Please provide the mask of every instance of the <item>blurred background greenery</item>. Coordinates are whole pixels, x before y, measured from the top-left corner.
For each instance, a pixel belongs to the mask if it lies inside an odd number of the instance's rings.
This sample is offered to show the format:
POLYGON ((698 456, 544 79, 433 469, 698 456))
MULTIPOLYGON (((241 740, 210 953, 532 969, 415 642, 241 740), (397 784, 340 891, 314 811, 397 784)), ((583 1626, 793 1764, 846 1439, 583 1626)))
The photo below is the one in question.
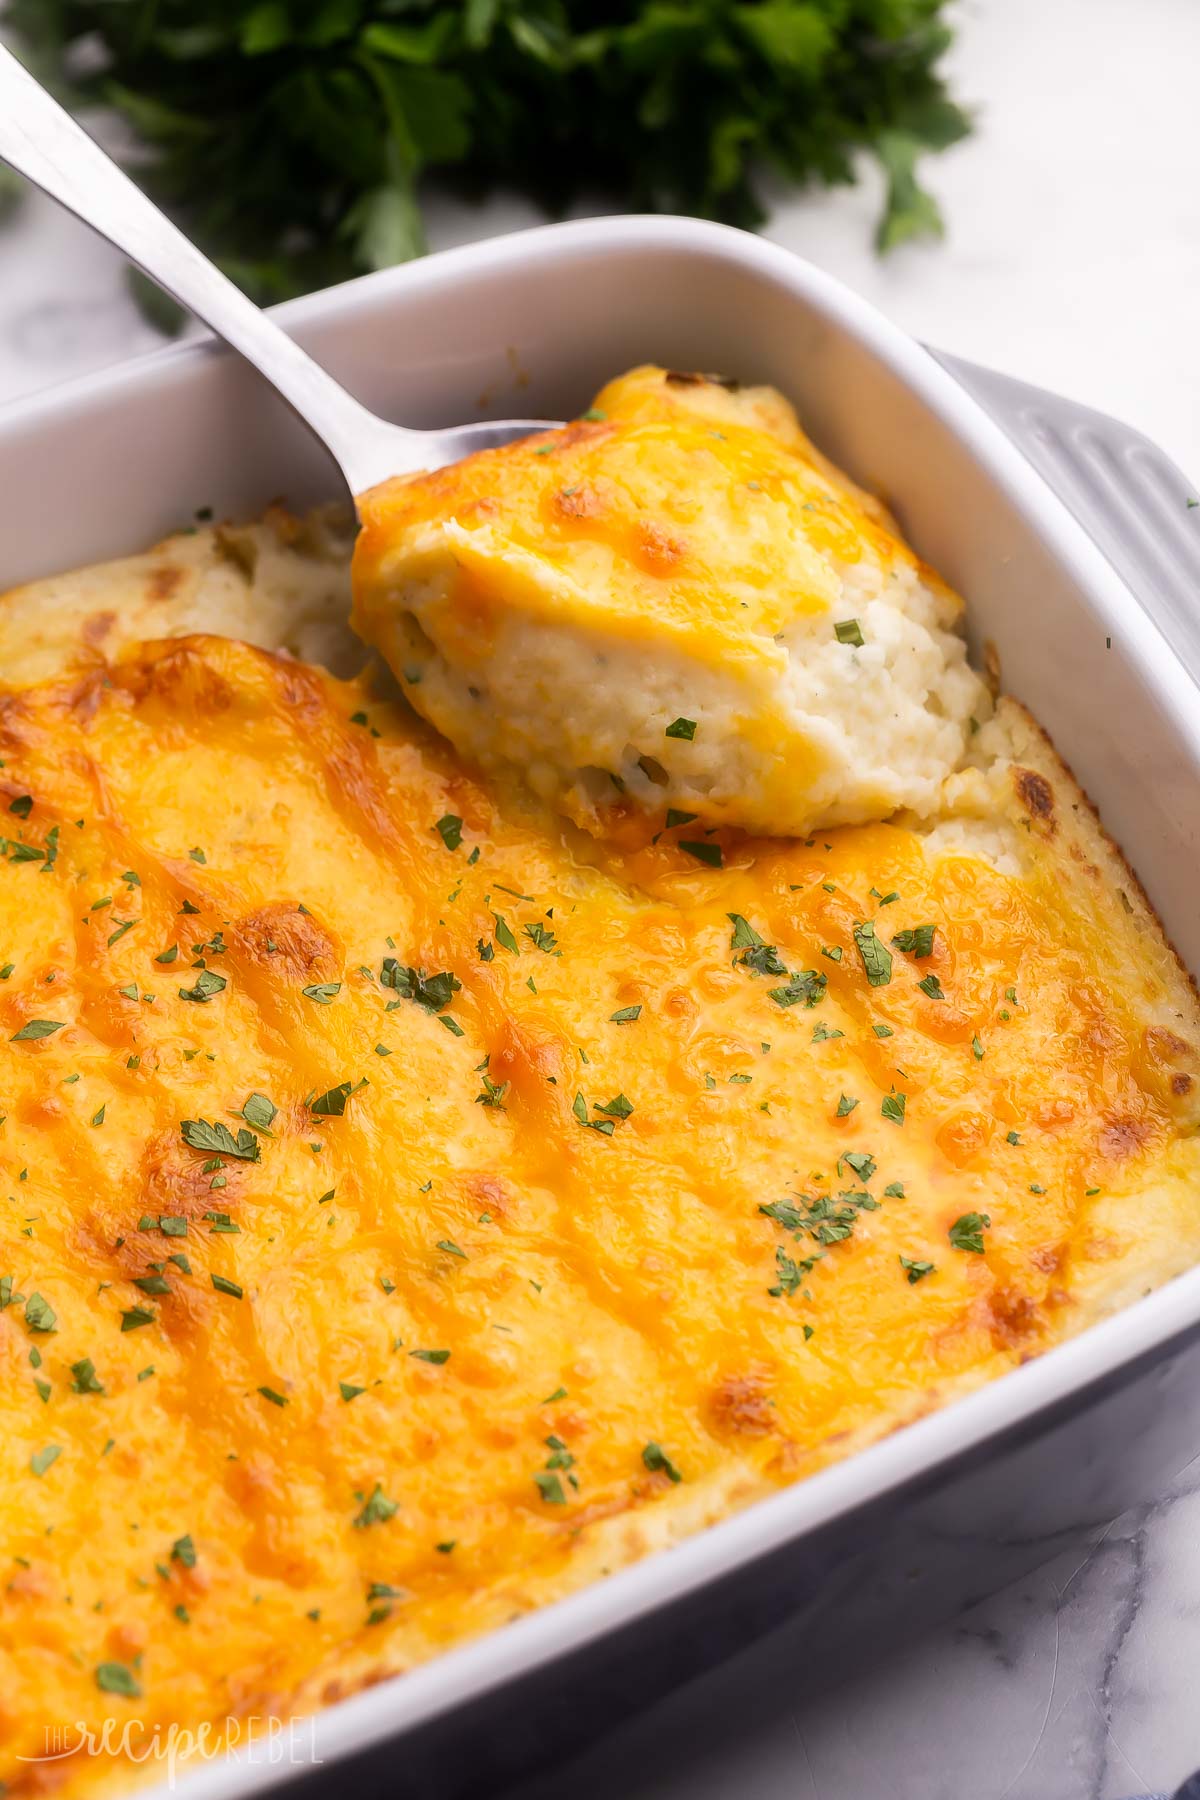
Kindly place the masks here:
MULTIPOLYGON (((942 231, 937 205, 918 179, 919 158, 961 139, 970 121, 949 95, 939 68, 951 40, 944 0, 270 0, 11 0, 4 20, 17 53, 76 111, 113 108, 128 125, 130 171, 247 292, 266 303, 411 258, 424 251, 422 197, 434 184, 476 197, 501 187, 528 194, 552 216, 594 195, 621 209, 682 211, 753 227, 764 218, 759 192, 764 177, 800 186, 853 183, 859 152, 877 157, 887 181, 875 240, 879 249, 942 231)), ((138 299, 163 330, 180 322, 172 303, 139 278, 138 299)))

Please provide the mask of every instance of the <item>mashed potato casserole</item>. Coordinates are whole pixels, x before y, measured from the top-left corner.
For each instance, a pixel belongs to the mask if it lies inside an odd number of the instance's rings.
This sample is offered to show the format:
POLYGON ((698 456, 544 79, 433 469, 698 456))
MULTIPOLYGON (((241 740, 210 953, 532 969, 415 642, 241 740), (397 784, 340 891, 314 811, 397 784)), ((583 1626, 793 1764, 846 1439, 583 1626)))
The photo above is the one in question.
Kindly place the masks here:
MULTIPOLYGON (((9 593, 0 612, 0 810, 2 1557, 0 1771, 13 1794, 41 1790, 46 1729, 112 1718, 134 1731, 313 1709, 554 1599, 843 1456, 1031 1357, 1192 1262, 1200 1235, 1196 1000, 1137 887, 1043 737, 1012 701, 971 735, 966 718, 990 704, 948 631, 955 604, 861 502, 834 522, 840 595, 819 613, 769 587, 753 603, 792 659, 760 654, 769 687, 844 656, 867 708, 887 689, 870 760, 849 712, 826 739, 799 722, 763 780, 786 806, 786 762, 895 817, 783 837, 745 836, 679 806, 631 833, 627 813, 566 824, 478 741, 465 761, 373 670, 348 679, 346 540, 323 520, 195 529, 123 563, 9 593), (858 583, 861 648, 835 635, 855 574, 856 531, 873 573, 858 583), (905 598, 886 602, 875 576, 888 563, 905 598)), ((470 569, 510 569, 525 623, 489 620, 507 682, 538 637, 530 561, 552 537, 520 448, 490 514, 457 471, 438 519, 369 521, 371 555, 426 559, 431 591, 446 592, 448 542, 470 569)), ((725 679, 689 597, 659 625, 627 617, 648 688, 663 656, 725 679)), ((718 695, 690 738, 660 734, 654 756, 673 782, 693 780, 709 724, 735 744, 738 726, 718 695)), ((54 1764, 70 1794, 114 1792, 159 1773, 111 1755, 54 1764)), ((781 491, 764 558, 781 570, 809 531, 781 491)), ((591 557, 571 549, 573 630, 588 632, 591 557)), ((450 656, 414 638, 440 700, 457 708, 450 656)), ((736 396, 682 387, 705 431, 736 396)), ((549 447, 575 476, 597 420, 549 447)), ((654 435, 660 493, 674 465, 674 424, 654 435)), ((808 488, 846 486, 815 462, 808 488)), ((548 702, 530 731, 564 724, 548 702)), ((733 614, 718 629, 738 662, 733 614)), ((594 763, 633 784, 621 758, 594 763)))

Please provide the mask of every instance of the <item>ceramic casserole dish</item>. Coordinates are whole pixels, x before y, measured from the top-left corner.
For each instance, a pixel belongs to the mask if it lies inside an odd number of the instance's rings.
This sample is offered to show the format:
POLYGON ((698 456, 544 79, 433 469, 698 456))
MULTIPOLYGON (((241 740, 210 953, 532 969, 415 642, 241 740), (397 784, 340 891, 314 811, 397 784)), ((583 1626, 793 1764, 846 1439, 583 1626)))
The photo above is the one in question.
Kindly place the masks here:
MULTIPOLYGON (((278 309, 287 328, 370 408, 411 425, 444 425, 478 415, 573 416, 612 372, 646 362, 732 373, 787 393, 819 447, 895 510, 909 540, 966 598, 974 650, 993 645, 1008 689, 1044 724, 1136 871, 1184 963, 1200 968, 1200 927, 1192 871, 1200 823, 1200 705, 1191 673, 1093 540, 993 421, 943 366, 830 278, 773 245, 707 223, 659 218, 602 220, 532 231, 432 257, 278 309)), ((782 1621, 802 1616, 824 1677, 1024 1571, 1165 1481, 1200 1445, 1200 1267, 1000 1380, 672 1549, 321 1713, 296 1746, 191 1766, 185 1782, 194 1799, 233 1800, 290 1779, 334 1791, 453 1797, 497 1788, 782 1621)), ((232 355, 192 343, 14 404, 0 416, 1 573, 4 585, 133 550, 162 536, 200 505, 247 517, 281 494, 296 507, 331 493, 333 473, 299 424, 232 355)))

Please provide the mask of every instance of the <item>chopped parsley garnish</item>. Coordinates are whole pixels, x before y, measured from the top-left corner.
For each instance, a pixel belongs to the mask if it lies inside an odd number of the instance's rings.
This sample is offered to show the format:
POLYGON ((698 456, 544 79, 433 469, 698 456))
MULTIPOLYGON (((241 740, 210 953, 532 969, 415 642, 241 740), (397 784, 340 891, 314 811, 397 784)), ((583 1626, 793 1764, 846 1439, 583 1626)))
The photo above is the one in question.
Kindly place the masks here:
POLYGON ((197 1003, 205 1003, 214 995, 225 989, 228 984, 226 978, 208 969, 203 969, 198 972, 195 984, 191 989, 180 988, 178 992, 181 999, 197 1003))
POLYGON ((138 1306, 121 1311, 121 1332, 125 1333, 154 1323, 157 1316, 151 1311, 138 1306))
POLYGON ((908 1284, 914 1285, 927 1275, 935 1272, 936 1266, 933 1262, 909 1258, 901 1254, 899 1258, 900 1265, 907 1275, 908 1284))
POLYGON ((979 1061, 983 1060, 985 1053, 985 1049, 978 1035, 979 1034, 975 1034, 972 1039, 972 1050, 975 1059, 979 1061))
POLYGON ((768 976, 779 976, 788 974, 775 946, 769 944, 741 914, 731 912, 727 915, 734 927, 731 939, 731 949, 741 953, 734 956, 735 964, 747 967, 757 974, 768 976))
POLYGON ((458 815, 446 814, 436 822, 434 829, 439 833, 446 848, 451 851, 456 850, 461 845, 463 819, 458 815))
POLYGON ((1006 1142, 1014 1146, 1019 1145, 1021 1141, 1019 1133, 1015 1130, 1010 1130, 1006 1135, 1006 1142))
POLYGON ((45 1334, 55 1333, 57 1326, 57 1317, 55 1311, 40 1293, 35 1292, 30 1294, 25 1303, 24 1314, 25 1322, 30 1331, 45 1334))
POLYGON ((260 1143, 254 1133, 244 1128, 239 1128, 236 1138, 221 1121, 210 1122, 202 1119, 186 1120, 181 1123, 181 1135, 188 1146, 211 1156, 220 1155, 248 1161, 258 1161, 260 1157, 260 1143))
POLYGON ((835 634, 838 642, 856 647, 862 647, 865 641, 857 617, 835 622, 835 634))
POLYGON ((349 1081, 343 1081, 320 1095, 308 1101, 309 1112, 317 1116, 343 1116, 348 1100, 356 1090, 349 1081))
POLYGON ((538 1488, 544 1503, 554 1505, 566 1505, 566 1498, 559 1475, 555 1472, 539 1471, 533 1475, 533 1480, 538 1488))
POLYGON ((42 1019, 32 1019, 11 1038, 12 1042, 34 1041, 48 1037, 65 1027, 65 1022, 42 1019))
POLYGON ((354 1528, 363 1529, 372 1524, 386 1522, 394 1516, 398 1509, 398 1503, 387 1497, 382 1488, 381 1484, 377 1483, 372 1493, 353 1520, 354 1528))
POLYGON ((476 1103, 495 1110, 505 1110, 504 1101, 509 1088, 510 1082, 496 1083, 486 1073, 482 1073, 483 1090, 476 1098, 476 1103))
POLYGON ((892 937, 892 944, 902 952, 911 953, 917 959, 928 957, 932 951, 936 928, 932 923, 903 929, 892 937))
POLYGON ((444 1364, 449 1360, 451 1353, 449 1349, 429 1349, 420 1348, 409 1351, 410 1357, 439 1366, 444 1364))
POLYGON ((854 924, 853 935, 870 986, 888 985, 892 976, 892 956, 876 935, 873 923, 866 921, 854 924))
POLYGON ((669 830, 677 828, 693 822, 698 818, 698 814, 674 808, 668 808, 666 814, 665 829, 669 830))
POLYGON ((951 1246, 958 1250, 980 1254, 984 1253, 983 1231, 991 1226, 990 1216, 973 1211, 961 1215, 949 1228, 948 1235, 951 1246))
POLYGON ((881 1116, 902 1126, 905 1119, 906 1095, 894 1090, 883 1098, 881 1106, 881 1116))
POLYGON ((668 738, 691 741, 695 738, 697 727, 696 721, 681 717, 677 717, 671 724, 666 727, 664 735, 668 738))
POLYGON ((329 983, 311 984, 302 989, 303 996, 323 1005, 328 1005, 334 1000, 341 989, 342 984, 338 981, 329 983))
POLYGON ((674 1485, 682 1481, 681 1474, 657 1442, 650 1442, 645 1445, 642 1451, 642 1462, 650 1473, 663 1472, 674 1485))
POLYGON ((211 1273, 210 1278, 212 1286, 215 1290, 230 1297, 240 1299, 244 1298, 244 1290, 240 1285, 216 1273, 211 1273))
POLYGON ((553 931, 548 930, 541 922, 526 924, 522 927, 524 934, 530 938, 536 948, 547 954, 554 955, 561 955, 561 951, 557 949, 557 940, 553 931))
POLYGON ((712 868, 723 868, 723 854, 720 845, 711 842, 679 840, 678 847, 698 861, 712 868))
POLYGON ((94 1678, 97 1686, 101 1691, 129 1698, 140 1698, 143 1691, 137 1679, 131 1669, 122 1662, 108 1661, 95 1665, 94 1678))
POLYGON ((98 1380, 92 1359, 84 1357, 69 1366, 72 1377, 72 1391, 78 1394, 99 1394, 105 1391, 102 1383, 98 1380))
POLYGON ((827 977, 811 969, 792 973, 787 984, 768 990, 768 998, 782 1008, 790 1008, 802 1002, 810 1009, 821 1001, 827 988, 827 977))
POLYGON ((931 999, 939 1001, 944 1001, 946 997, 939 979, 936 974, 931 973, 918 982, 918 988, 931 999))
POLYGON ((33 806, 33 800, 31 795, 26 794, 15 798, 11 802, 8 809, 11 813, 24 820, 28 818, 33 806))
POLYGON ((609 1022, 623 1023, 636 1021, 639 1017, 642 1009, 641 1004, 636 1004, 617 1010, 610 1018, 609 1022))
POLYGON ((437 1240, 436 1248, 463 1260, 469 1260, 466 1253, 455 1243, 450 1239, 437 1240))
POLYGON ((843 1093, 840 1097, 836 1111, 836 1116, 840 1118, 847 1116, 858 1106, 859 1102, 857 1098, 850 1097, 843 1093))
POLYGON ((493 911, 494 933, 497 942, 502 948, 515 955, 520 955, 519 945, 511 929, 503 915, 493 911))
POLYGON ((256 1092, 248 1097, 242 1108, 242 1117, 255 1129, 261 1132, 268 1131, 279 1110, 266 1095, 256 1092))
POLYGON ((196 1566, 197 1556, 193 1540, 190 1534, 185 1534, 173 1543, 170 1554, 172 1560, 177 1561, 183 1566, 190 1569, 196 1566))
POLYGON ((166 949, 162 952, 156 955, 154 959, 156 963, 163 964, 169 964, 174 962, 178 955, 179 948, 177 943, 173 943, 166 949))
POLYGON ((339 1388, 342 1400, 348 1403, 360 1396, 367 1390, 363 1387, 344 1381, 339 1381, 339 1388))
POLYGON ((287 1406, 288 1402, 287 1398, 268 1386, 262 1385, 257 1390, 260 1395, 276 1406, 281 1408, 287 1406))
POLYGON ((388 957, 383 960, 380 979, 382 985, 432 1012, 439 1012, 449 1005, 462 984, 452 972, 447 970, 428 976, 420 969, 400 964, 394 957, 388 957))

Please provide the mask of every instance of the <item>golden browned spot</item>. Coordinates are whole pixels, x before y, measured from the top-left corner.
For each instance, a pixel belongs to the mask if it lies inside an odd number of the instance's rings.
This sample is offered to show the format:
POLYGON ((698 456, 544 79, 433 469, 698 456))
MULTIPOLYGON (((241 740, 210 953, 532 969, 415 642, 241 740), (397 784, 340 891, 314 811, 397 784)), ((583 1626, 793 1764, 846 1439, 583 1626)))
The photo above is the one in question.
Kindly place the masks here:
POLYGON ((719 1437, 760 1437, 770 1432, 774 1424, 773 1410, 767 1395, 764 1372, 752 1372, 747 1374, 726 1376, 714 1388, 708 1398, 705 1411, 710 1428, 719 1437))
POLYGON ((603 498, 594 485, 586 481, 559 491, 553 497, 553 509, 563 517, 574 519, 594 519, 602 515, 604 508, 603 498))
POLYGON ((1172 1076, 1171 1081, 1172 1092, 1179 1097, 1183 1097, 1191 1091, 1194 1084, 1191 1076, 1185 1073, 1179 1072, 1172 1076))
POLYGON ((1019 1345, 1038 1329, 1039 1321, 1036 1303, 1033 1298, 1013 1286, 1001 1285, 992 1291, 985 1302, 988 1327, 997 1350, 1006 1351, 1019 1345))
POLYGON ((340 951, 328 930, 309 912, 301 909, 301 903, 280 901, 271 903, 235 921, 226 928, 226 937, 235 960, 248 959, 270 974, 306 984, 334 974, 340 963, 340 951))
POLYGON ((85 642, 92 647, 98 647, 111 630, 116 618, 115 612, 108 610, 92 613, 83 623, 81 634, 85 642))
POLYGON ((645 522, 638 528, 636 559, 650 574, 666 575, 687 553, 686 541, 673 535, 663 527, 653 522, 645 522))
POLYGON ((1044 822, 1052 822, 1054 811, 1054 794, 1049 782, 1040 772, 1019 767, 1012 770, 1014 787, 1020 801, 1032 816, 1044 822))
POLYGON ((1127 1117, 1108 1120, 1099 1134, 1099 1147, 1105 1155, 1115 1160, 1131 1156, 1143 1147, 1153 1134, 1153 1124, 1145 1118, 1127 1117))
POLYGON ((151 572, 147 585, 147 598, 154 602, 165 602, 175 594, 183 579, 183 570, 177 566, 166 564, 158 567, 151 572))
POLYGON ((1042 1272, 1048 1274, 1056 1274, 1065 1266, 1068 1255, 1067 1245, 1061 1244, 1037 1247, 1030 1252, 1031 1262, 1042 1272))

